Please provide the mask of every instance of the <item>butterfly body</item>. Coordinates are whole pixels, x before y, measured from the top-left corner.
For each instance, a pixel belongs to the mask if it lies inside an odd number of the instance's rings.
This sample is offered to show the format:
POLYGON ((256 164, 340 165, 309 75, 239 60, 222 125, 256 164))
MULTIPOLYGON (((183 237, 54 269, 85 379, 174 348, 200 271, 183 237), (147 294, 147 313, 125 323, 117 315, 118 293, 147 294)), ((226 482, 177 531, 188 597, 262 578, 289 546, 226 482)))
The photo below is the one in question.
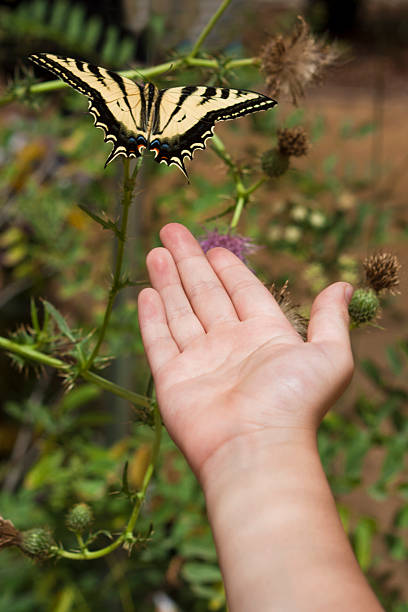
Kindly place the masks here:
POLYGON ((113 143, 113 148, 106 162, 105 166, 118 156, 139 157, 145 149, 153 152, 157 163, 174 164, 187 176, 184 161, 185 157, 192 159, 195 149, 205 149, 205 141, 212 136, 215 122, 232 119, 260 110, 266 110, 276 105, 275 101, 261 94, 247 90, 196 86, 189 86, 159 89, 152 82, 142 85, 104 68, 74 59, 43 53, 29 56, 33 62, 50 71, 89 99, 89 111, 95 119, 95 126, 104 130, 104 140, 113 143))

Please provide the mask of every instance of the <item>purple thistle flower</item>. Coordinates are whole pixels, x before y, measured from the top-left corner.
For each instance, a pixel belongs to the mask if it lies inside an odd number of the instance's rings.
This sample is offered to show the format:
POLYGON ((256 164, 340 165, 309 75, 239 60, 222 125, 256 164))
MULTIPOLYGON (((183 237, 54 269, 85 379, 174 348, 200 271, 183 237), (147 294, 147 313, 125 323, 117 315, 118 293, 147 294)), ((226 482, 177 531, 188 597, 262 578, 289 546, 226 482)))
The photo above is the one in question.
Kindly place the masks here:
POLYGON ((259 247, 252 242, 252 239, 238 234, 233 234, 227 233, 225 234, 219 233, 218 229, 208 230, 206 234, 198 238, 201 247, 205 253, 215 247, 223 247, 229 250, 237 256, 242 261, 247 264, 246 256, 251 253, 255 252, 259 247))

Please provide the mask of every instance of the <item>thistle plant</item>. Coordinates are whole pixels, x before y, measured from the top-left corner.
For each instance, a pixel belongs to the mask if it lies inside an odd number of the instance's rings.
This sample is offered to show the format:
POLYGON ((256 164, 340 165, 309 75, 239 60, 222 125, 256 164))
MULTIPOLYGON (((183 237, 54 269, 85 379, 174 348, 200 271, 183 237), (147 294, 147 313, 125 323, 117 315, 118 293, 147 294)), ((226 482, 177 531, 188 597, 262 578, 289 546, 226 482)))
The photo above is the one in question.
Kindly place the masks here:
MULTIPOLYGON (((129 277, 125 272, 125 247, 129 232, 129 216, 144 157, 139 157, 135 163, 124 158, 120 220, 113 220, 81 205, 82 211, 105 231, 110 233, 115 243, 116 258, 101 324, 98 329, 85 334, 79 329, 72 329, 59 311, 45 299, 42 303, 42 314, 36 302, 31 302, 31 322, 7 337, 0 337, 0 346, 20 368, 35 367, 40 375, 42 367, 57 370, 68 389, 75 388, 80 381, 85 381, 130 403, 135 408, 134 419, 153 429, 153 442, 148 464, 139 487, 133 490, 129 483, 127 465, 123 471, 120 494, 129 500, 131 507, 129 515, 119 534, 114 535, 107 529, 94 529, 92 508, 84 503, 75 504, 66 514, 65 527, 76 537, 76 547, 68 549, 56 542, 48 527, 37 527, 26 532, 19 532, 9 520, 0 518, 0 548, 16 546, 26 554, 44 561, 52 557, 76 560, 89 560, 101 558, 120 548, 130 551, 138 544, 146 543, 151 538, 151 528, 144 533, 137 532, 137 524, 150 482, 157 465, 161 440, 162 426, 151 380, 147 384, 147 393, 139 393, 120 385, 100 373, 112 357, 103 353, 107 335, 118 294, 125 288, 146 283, 129 277), (110 543, 103 547, 96 547, 97 538, 102 535, 109 537, 110 543)), ((123 77, 151 79, 192 69, 210 72, 212 79, 227 80, 232 73, 246 67, 261 69, 265 75, 268 91, 273 94, 288 93, 296 105, 308 85, 319 79, 322 69, 335 61, 339 54, 333 48, 313 39, 304 20, 300 18, 291 36, 271 38, 258 57, 226 58, 204 53, 202 45, 232 0, 223 0, 189 51, 159 65, 121 72, 123 77)), ((208 228, 199 240, 204 251, 216 246, 228 248, 247 264, 249 256, 257 250, 256 242, 237 230, 247 209, 253 206, 255 194, 267 185, 274 191, 277 182, 290 170, 292 159, 307 155, 310 148, 309 138, 304 127, 282 127, 273 134, 275 144, 259 155, 257 161, 248 168, 230 153, 220 137, 214 135, 211 142, 212 151, 222 163, 231 181, 231 204, 207 221, 223 220, 225 227, 208 228)), ((382 253, 364 264, 370 295, 377 296, 386 291, 393 292, 398 285, 398 261, 382 253)), ((35 99, 38 94, 50 94, 67 86, 59 80, 33 84, 31 76, 25 83, 18 82, 0 100, 0 106, 21 99, 35 99)), ((306 339, 307 319, 294 307, 285 283, 279 290, 273 286, 271 290, 284 312, 302 337, 306 339)), ((304 224, 306 216, 317 228, 320 220, 298 207, 296 221, 304 224)), ((371 320, 376 314, 355 315, 357 297, 349 308, 353 321, 371 320)))

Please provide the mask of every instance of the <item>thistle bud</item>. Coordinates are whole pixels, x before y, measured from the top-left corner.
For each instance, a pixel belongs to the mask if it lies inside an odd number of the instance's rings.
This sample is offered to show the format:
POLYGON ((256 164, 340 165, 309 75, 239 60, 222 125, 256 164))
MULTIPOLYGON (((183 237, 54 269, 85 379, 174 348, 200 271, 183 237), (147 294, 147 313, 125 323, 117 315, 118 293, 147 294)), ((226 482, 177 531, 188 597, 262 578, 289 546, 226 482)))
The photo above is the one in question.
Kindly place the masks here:
POLYGON ((29 556, 42 560, 49 558, 52 554, 52 548, 55 544, 51 532, 45 528, 34 528, 21 533, 21 542, 19 545, 20 549, 29 556))
POLYGON ((356 289, 349 305, 349 314, 352 322, 358 325, 364 323, 371 321, 375 318, 378 312, 380 304, 379 303, 379 299, 374 290, 367 288, 359 288, 361 289, 356 289))
POLYGON ((283 154, 277 149, 271 149, 266 151, 262 154, 261 161, 262 168, 265 174, 270 177, 274 178, 278 177, 282 175, 288 170, 289 166, 289 157, 283 154))
POLYGON ((87 504, 83 503, 78 503, 71 508, 68 513, 66 519, 66 525, 69 530, 74 532, 81 533, 85 530, 89 528, 93 520, 93 516, 92 512, 90 508, 87 504))

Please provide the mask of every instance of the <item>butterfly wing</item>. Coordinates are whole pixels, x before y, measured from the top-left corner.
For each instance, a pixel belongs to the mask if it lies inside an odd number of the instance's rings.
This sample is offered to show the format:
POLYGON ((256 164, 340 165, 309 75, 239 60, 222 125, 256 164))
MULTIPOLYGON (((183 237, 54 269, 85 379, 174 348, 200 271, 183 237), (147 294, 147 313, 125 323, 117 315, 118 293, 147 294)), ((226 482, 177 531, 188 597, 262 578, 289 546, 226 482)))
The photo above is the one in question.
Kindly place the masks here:
POLYGON ((89 105, 88 109, 95 119, 95 126, 104 130, 104 140, 113 142, 113 148, 106 162, 105 166, 118 156, 139 157, 148 140, 146 122, 142 112, 144 106, 143 87, 132 81, 104 68, 74 59, 44 53, 29 56, 34 63, 50 71, 89 99, 89 105))
POLYGON ((196 86, 188 86, 160 90, 155 107, 155 117, 150 136, 149 148, 155 152, 157 163, 175 164, 187 176, 184 161, 185 157, 192 159, 194 151, 198 149, 204 149, 206 140, 213 135, 214 124, 218 121, 231 120, 261 110, 266 110, 276 105, 276 101, 259 93, 247 90, 196 86))

